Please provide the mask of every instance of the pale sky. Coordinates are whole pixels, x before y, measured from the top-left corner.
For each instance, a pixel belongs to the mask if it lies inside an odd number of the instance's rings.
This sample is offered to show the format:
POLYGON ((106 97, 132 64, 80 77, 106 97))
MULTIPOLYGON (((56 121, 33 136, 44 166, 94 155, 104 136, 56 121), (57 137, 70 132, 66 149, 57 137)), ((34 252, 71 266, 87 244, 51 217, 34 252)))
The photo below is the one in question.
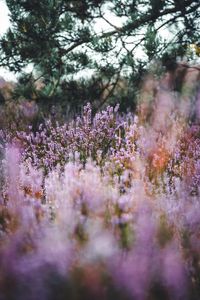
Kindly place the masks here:
POLYGON ((0 0, 0 35, 1 35, 6 32, 6 31, 10 24, 8 15, 9 11, 6 5, 4 0, 0 0))
MULTIPOLYGON (((6 5, 4 0, 0 0, 0 36, 2 36, 6 31, 10 25, 9 18, 8 13, 9 15, 9 11, 6 5)), ((2 68, 0 68, 0 76, 7 80, 16 80, 16 76, 10 72, 2 68)))

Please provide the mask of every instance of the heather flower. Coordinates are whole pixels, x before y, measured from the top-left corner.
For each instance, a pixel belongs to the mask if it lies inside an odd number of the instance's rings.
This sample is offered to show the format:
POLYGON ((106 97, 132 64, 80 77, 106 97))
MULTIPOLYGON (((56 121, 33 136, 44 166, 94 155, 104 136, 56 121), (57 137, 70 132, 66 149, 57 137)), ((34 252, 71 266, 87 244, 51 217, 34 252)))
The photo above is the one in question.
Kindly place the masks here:
POLYGON ((184 263, 180 253, 180 251, 176 245, 171 244, 163 250, 162 254, 162 274, 163 284, 168 291, 169 293, 170 299, 187 299, 187 275, 185 269, 184 263))
POLYGON ((157 100, 159 107, 153 107, 151 122, 155 121, 152 128, 132 114, 119 115, 117 108, 108 107, 103 111, 93 115, 90 104, 85 106, 81 115, 70 121, 63 123, 47 120, 34 131, 31 125, 26 131, 10 132, 1 131, 2 174, 0 208, 0 299, 64 299, 68 298, 91 299, 155 299, 199 299, 199 237, 200 215, 199 198, 200 156, 199 125, 189 126, 181 115, 177 104, 175 114, 171 114, 173 95, 170 95, 171 105, 167 108, 167 94, 162 92, 157 100), (166 122, 157 115, 162 107, 161 103, 165 105, 162 115, 166 122))
POLYGON ((20 159, 20 153, 18 149, 13 145, 11 144, 7 146, 6 150, 4 163, 5 173, 6 187, 7 195, 9 199, 9 203, 11 200, 12 205, 15 205, 15 199, 18 199, 19 202, 19 175, 20 171, 19 167, 20 159))

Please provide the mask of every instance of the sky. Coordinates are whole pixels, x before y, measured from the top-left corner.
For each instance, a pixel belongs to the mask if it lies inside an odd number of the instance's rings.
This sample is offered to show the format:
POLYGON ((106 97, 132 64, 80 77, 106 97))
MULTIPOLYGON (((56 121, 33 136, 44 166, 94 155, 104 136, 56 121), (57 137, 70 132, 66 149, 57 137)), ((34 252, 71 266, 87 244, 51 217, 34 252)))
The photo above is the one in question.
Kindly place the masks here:
POLYGON ((9 18, 8 15, 9 11, 6 5, 4 0, 0 0, 0 35, 1 35, 6 32, 6 31, 10 24, 9 22, 9 18))
MULTIPOLYGON (((2 36, 6 31, 9 27, 10 25, 9 18, 8 13, 9 15, 9 11, 6 5, 4 0, 0 0, 0 36, 2 36)), ((16 80, 16 76, 10 72, 2 68, 0 68, 0 76, 7 80, 16 80)))

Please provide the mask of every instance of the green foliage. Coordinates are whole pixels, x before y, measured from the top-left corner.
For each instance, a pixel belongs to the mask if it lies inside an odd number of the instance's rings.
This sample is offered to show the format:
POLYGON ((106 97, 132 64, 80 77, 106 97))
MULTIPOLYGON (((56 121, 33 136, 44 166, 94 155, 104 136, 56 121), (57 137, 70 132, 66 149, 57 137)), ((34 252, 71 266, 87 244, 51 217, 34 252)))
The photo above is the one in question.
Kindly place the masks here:
POLYGON ((144 50, 147 55, 149 59, 150 60, 157 57, 156 56, 157 52, 159 52, 159 46, 161 42, 161 39, 157 36, 157 32, 154 26, 150 25, 147 29, 144 42, 144 50))
MULTIPOLYGON (((104 103, 108 100, 114 101, 119 80, 127 80, 126 88, 130 89, 127 93, 121 89, 122 98, 127 94, 128 99, 124 105, 128 107, 138 91, 132 90, 138 87, 138 81, 153 59, 162 60, 163 54, 175 54, 175 61, 177 56, 182 56, 188 53, 187 49, 190 44, 200 45, 199 25, 200 9, 198 0, 171 1, 167 0, 116 0, 112 1, 108 0, 46 0, 42 1, 36 0, 6 0, 10 13, 10 18, 12 26, 0 40, 0 66, 5 67, 14 72, 22 72, 27 65, 33 66, 32 75, 28 74, 29 82, 19 83, 18 94, 21 89, 21 96, 28 97, 36 97, 38 102, 45 101, 53 104, 56 99, 61 99, 66 102, 82 103, 84 97, 89 97, 83 101, 95 100, 100 96, 99 103, 104 103), (37 82, 37 78, 41 78, 45 84, 39 92, 35 93, 33 85, 37 82), (67 92, 63 87, 69 86, 76 81, 76 91, 68 90, 67 95, 62 93, 67 92), (163 29, 170 31, 169 37, 163 38, 163 29), (97 89, 91 88, 89 92, 83 90, 94 86, 94 80, 97 84, 98 79, 97 89), (109 88, 106 100, 104 91, 109 85, 115 88, 109 88), (106 29, 99 27, 102 22, 106 25, 106 29), (142 50, 144 54, 142 58, 139 54, 142 50), (27 96, 27 90, 31 91, 27 96), (76 94, 77 99, 73 100, 76 94)), ((118 88, 117 96, 120 96, 118 88)))

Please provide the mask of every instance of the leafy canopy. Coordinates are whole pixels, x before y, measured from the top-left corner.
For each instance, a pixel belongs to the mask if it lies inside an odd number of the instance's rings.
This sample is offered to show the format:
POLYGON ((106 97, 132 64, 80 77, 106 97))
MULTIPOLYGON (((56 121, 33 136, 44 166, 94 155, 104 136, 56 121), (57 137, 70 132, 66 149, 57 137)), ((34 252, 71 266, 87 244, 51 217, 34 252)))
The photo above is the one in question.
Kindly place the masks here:
MULTIPOLYGON (((36 98, 62 98, 64 94, 66 99, 73 102, 78 96, 83 101, 101 98, 103 103, 115 91, 119 81, 124 78, 133 86, 137 86, 142 73, 153 59, 159 59, 167 53, 173 53, 173 56, 182 55, 186 52, 190 44, 200 45, 199 22, 200 13, 199 0, 80 0, 42 0, 6 0, 10 13, 10 18, 12 26, 0 40, 0 65, 14 72, 22 72, 25 67, 31 64, 34 71, 30 74, 23 75, 23 85, 35 82, 38 78, 42 78, 45 85, 44 89, 36 93, 36 98), (73 84, 78 92, 74 94, 71 88, 73 84), (85 87, 91 91, 86 93, 85 87)), ((34 96, 31 88, 30 97, 34 96)), ((21 94, 23 89, 19 89, 21 94)))

